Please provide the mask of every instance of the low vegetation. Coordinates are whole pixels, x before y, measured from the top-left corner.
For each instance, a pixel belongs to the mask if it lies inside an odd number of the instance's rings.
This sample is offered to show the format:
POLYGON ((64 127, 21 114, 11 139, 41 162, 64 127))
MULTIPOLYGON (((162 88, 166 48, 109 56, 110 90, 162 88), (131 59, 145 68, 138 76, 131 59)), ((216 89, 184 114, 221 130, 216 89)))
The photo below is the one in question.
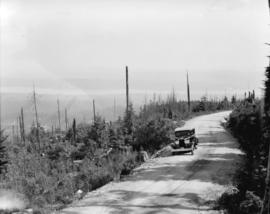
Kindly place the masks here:
POLYGON ((252 102, 245 100, 231 113, 226 126, 231 130, 232 134, 237 138, 241 148, 246 154, 243 167, 240 168, 236 176, 236 190, 234 191, 225 192, 220 199, 220 204, 223 208, 227 209, 228 213, 233 214, 259 213, 262 205, 262 199, 264 194, 266 173, 267 157, 267 144, 263 138, 261 111, 261 100, 252 100, 252 102))
POLYGON ((205 97, 200 101, 196 101, 192 102, 192 112, 188 114, 187 107, 187 103, 182 101, 177 101, 173 95, 166 101, 157 101, 154 99, 148 104, 143 106, 137 115, 131 105, 123 118, 119 118, 116 122, 106 122, 102 117, 97 116, 94 122, 90 124, 82 123, 77 124, 75 118, 72 125, 66 132, 62 131, 53 132, 47 131, 39 124, 38 128, 33 126, 30 131, 26 136, 15 136, 14 139, 8 140, 4 137, 1 131, 1 142, 0 147, 1 183, 4 188, 12 190, 24 195, 28 199, 27 205, 40 213, 50 213, 51 210, 59 209, 74 200, 82 198, 84 194, 101 186, 113 180, 121 179, 121 176, 127 175, 145 159, 142 156, 142 150, 151 155, 164 146, 171 142, 174 128, 182 124, 181 120, 185 119, 195 114, 222 110, 231 108, 231 102, 226 98, 221 101, 208 101, 205 97))
POLYGON ((256 100, 252 93, 243 101, 239 104, 236 107, 231 114, 227 122, 227 127, 238 140, 241 148, 246 154, 243 167, 238 172, 236 176, 236 191, 227 192, 223 194, 219 201, 221 207, 226 209, 231 214, 244 214, 251 213, 255 214, 262 213, 263 200, 267 186, 265 182, 267 175, 267 168, 269 145, 269 114, 268 116, 269 108, 269 103, 270 72, 268 67, 266 74, 267 79, 265 83, 265 97, 264 102, 261 100, 256 100))

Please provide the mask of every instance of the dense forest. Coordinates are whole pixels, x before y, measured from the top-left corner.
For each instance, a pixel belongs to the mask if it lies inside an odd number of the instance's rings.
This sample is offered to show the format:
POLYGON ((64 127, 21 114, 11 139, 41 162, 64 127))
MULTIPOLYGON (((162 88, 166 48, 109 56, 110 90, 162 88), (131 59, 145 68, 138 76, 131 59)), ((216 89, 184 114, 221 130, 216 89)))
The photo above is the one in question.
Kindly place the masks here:
POLYGON ((23 119, 23 112, 20 112, 20 128, 19 135, 8 139, 4 131, 1 132, 0 155, 1 187, 22 194, 27 207, 31 207, 38 213, 48 213, 52 210, 59 209, 75 200, 82 198, 85 194, 113 180, 121 179, 121 177, 127 175, 137 166, 150 156, 173 140, 173 131, 175 127, 181 125, 183 120, 193 116, 221 110, 230 109, 238 102, 234 96, 230 101, 227 97, 221 100, 208 100, 205 96, 200 100, 191 102, 191 111, 188 110, 188 103, 184 101, 177 101, 176 96, 173 92, 166 100, 156 100, 154 96, 148 104, 143 105, 138 113, 135 113, 131 103, 123 117, 119 117, 117 121, 108 121, 97 115, 92 123, 78 123, 75 118, 69 128, 65 131, 56 130, 46 131, 39 122, 37 127, 34 123, 29 133, 25 133, 23 119))

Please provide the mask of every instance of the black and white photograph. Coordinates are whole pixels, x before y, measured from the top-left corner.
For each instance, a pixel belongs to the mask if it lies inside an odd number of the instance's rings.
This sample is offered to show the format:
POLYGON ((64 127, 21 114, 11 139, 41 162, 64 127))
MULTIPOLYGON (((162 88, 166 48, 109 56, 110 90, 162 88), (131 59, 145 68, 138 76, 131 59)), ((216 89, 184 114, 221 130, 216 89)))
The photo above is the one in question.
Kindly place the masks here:
POLYGON ((0 0, 0 214, 270 214, 270 0, 0 0))

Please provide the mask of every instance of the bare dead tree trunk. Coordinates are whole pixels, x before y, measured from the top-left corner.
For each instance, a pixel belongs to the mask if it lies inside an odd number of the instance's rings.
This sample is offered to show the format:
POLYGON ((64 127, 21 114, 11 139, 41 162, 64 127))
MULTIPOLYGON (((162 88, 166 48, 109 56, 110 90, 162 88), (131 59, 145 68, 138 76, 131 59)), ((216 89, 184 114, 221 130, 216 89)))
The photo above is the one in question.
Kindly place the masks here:
POLYGON ((128 70, 128 66, 126 66, 126 112, 128 112, 129 106, 129 81, 128 70))
POLYGON ((12 125, 12 142, 14 145, 15 141, 15 127, 16 126, 12 125))
POLYGON ((16 132, 17 144, 20 140, 20 117, 17 118, 16 132))
POLYGON ((173 86, 172 91, 172 108, 174 108, 176 102, 176 98, 175 89, 173 86))
POLYGON ((19 130, 21 141, 22 139, 22 121, 21 116, 20 114, 18 118, 19 122, 19 130))
POLYGON ((76 130, 76 120, 74 117, 72 127, 72 140, 74 144, 76 141, 76 133, 77 135, 76 130))
POLYGON ((65 107, 65 123, 66 133, 68 130, 68 122, 67 109, 65 107))
POLYGON ((25 143, 25 129, 24 116, 24 112, 22 107, 21 109, 21 137, 23 142, 25 143))
POLYGON ((58 124, 59 132, 61 132, 61 124, 60 111, 60 103, 58 98, 57 100, 58 114, 58 124))
POLYGON ((188 105, 188 112, 192 111, 191 110, 190 97, 190 90, 189 79, 188 72, 187 74, 187 91, 188 105))
POLYGON ((95 100, 93 100, 93 119, 95 123, 96 121, 96 115, 95 104, 95 100))
MULTIPOLYGON (((23 108, 21 108, 20 117, 19 115, 20 130, 21 142, 24 144, 22 145, 25 146, 25 132, 24 117, 23 108)), ((23 163, 22 170, 24 179, 26 175, 25 170, 26 172, 25 168, 26 164, 25 163, 25 148, 23 147, 22 152, 23 150, 23 163)))
POLYGON ((38 144, 38 148, 40 154, 41 152, 41 146, 40 142, 39 127, 39 123, 38 116, 37 105, 36 98, 35 85, 33 88, 33 94, 34 108, 35 112, 36 128, 36 136, 38 144))
POLYGON ((116 119, 116 98, 114 96, 114 104, 113 117, 115 121, 116 119))

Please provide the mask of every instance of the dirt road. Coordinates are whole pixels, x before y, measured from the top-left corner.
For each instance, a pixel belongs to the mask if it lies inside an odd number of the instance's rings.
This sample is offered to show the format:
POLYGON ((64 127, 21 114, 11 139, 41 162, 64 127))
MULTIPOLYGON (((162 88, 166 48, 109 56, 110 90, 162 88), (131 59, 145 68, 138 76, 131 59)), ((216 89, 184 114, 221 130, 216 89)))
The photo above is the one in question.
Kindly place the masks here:
POLYGON ((149 214, 158 213, 176 213, 187 214, 220 213, 211 209, 213 202, 227 187, 231 183, 232 177, 237 166, 241 161, 241 152, 238 148, 237 142, 224 129, 220 124, 224 118, 230 112, 222 112, 198 117, 188 121, 185 126, 191 127, 195 127, 199 138, 199 146, 194 155, 187 154, 185 155, 160 158, 150 160, 137 169, 134 174, 128 177, 123 181, 110 183, 95 191, 88 193, 85 198, 68 208, 62 211, 63 214, 103 214, 112 213, 116 214, 133 213, 145 213, 149 214))

